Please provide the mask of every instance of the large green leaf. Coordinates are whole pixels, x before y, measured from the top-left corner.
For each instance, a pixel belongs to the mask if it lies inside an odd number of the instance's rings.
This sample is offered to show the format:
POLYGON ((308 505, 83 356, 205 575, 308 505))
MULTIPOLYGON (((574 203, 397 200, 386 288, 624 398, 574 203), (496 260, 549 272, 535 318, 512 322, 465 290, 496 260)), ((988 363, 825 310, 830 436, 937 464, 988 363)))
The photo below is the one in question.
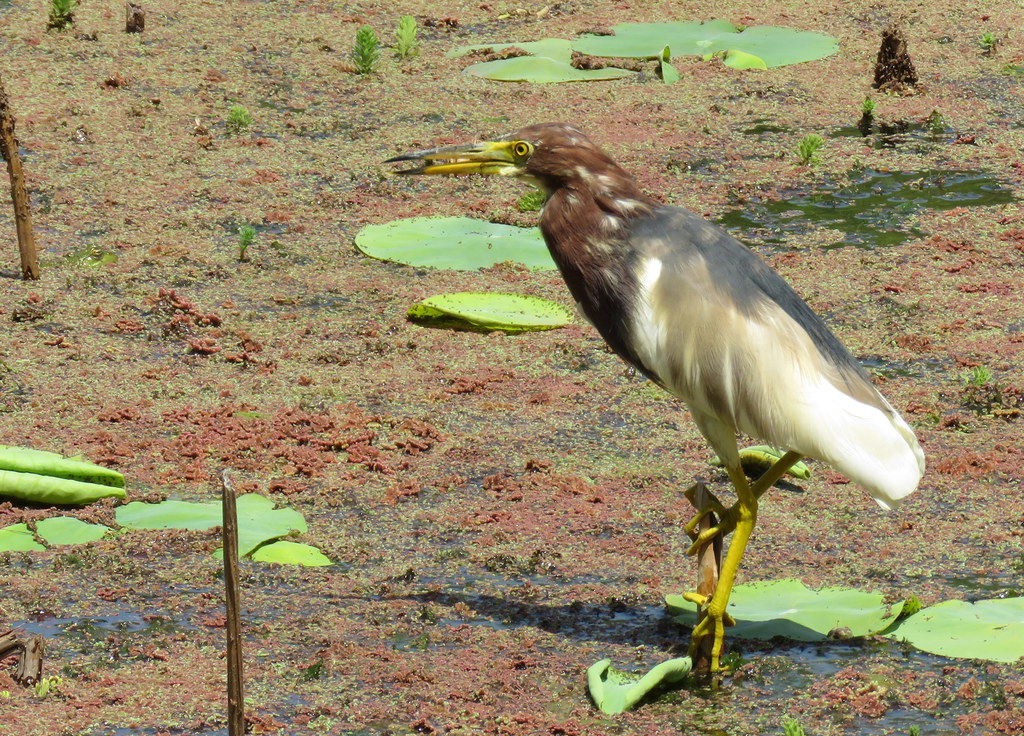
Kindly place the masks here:
POLYGON ((61 505, 79 505, 91 503, 105 497, 125 498, 124 477, 117 471, 76 458, 69 458, 56 453, 36 449, 0 445, 0 496, 8 496, 37 503, 61 505))
POLYGON ((703 55, 726 47, 716 46, 715 41, 724 35, 735 36, 738 29, 729 22, 721 20, 704 21, 675 21, 656 23, 624 23, 613 26, 614 35, 605 36, 593 35, 583 35, 572 43, 572 48, 581 53, 602 57, 657 58, 666 45, 674 55, 703 55))
POLYGON ((483 330, 500 330, 511 332, 554 329, 573 321, 570 312, 557 303, 538 297, 499 293, 460 292, 429 297, 409 309, 408 316, 412 320, 430 323, 435 322, 442 326, 451 326, 483 330))
POLYGON ((26 524, 20 523, 0 528, 0 552, 15 551, 36 551, 45 550, 45 547, 37 542, 26 524))
POLYGON ((902 640, 921 650, 948 657, 983 659, 1002 662, 1015 662, 1024 656, 1024 597, 1002 599, 982 600, 972 603, 954 600, 944 602, 925 608, 903 620, 884 635, 897 640, 902 640))
POLYGON ((715 20, 706 22, 625 23, 614 26, 615 36, 584 35, 571 44, 574 50, 595 56, 616 57, 656 58, 665 45, 670 47, 673 55, 698 55, 703 57, 725 51, 724 62, 738 68, 756 68, 761 66, 774 67, 809 61, 827 57, 839 51, 836 39, 823 34, 776 26, 754 26, 741 31, 726 21, 715 20))
MULTIPOLYGON (((128 528, 145 529, 207 529, 221 524, 223 517, 221 503, 197 503, 170 500, 155 504, 133 502, 119 508, 116 513, 118 523, 128 528)), ((236 506, 239 528, 239 555, 244 556, 250 553, 263 542, 285 536, 293 531, 305 532, 307 528, 304 518, 297 510, 286 508, 274 509, 274 502, 257 494, 246 494, 237 499, 236 506)))
POLYGON ((88 523, 75 518, 62 516, 43 519, 36 523, 36 533, 49 545, 72 545, 95 541, 103 537, 110 529, 104 525, 88 523))
POLYGON ((362 252, 371 257, 413 266, 463 270, 474 270, 513 260, 535 270, 552 270, 556 267, 537 228, 522 228, 462 217, 415 217, 365 227, 356 235, 355 243, 362 252))
POLYGON ((627 672, 612 667, 610 659, 603 659, 587 669, 588 688, 592 698, 600 710, 607 714, 617 714, 630 709, 657 687, 677 685, 693 669, 690 657, 683 657, 666 661, 654 667, 646 674, 627 672))
MULTIPOLYGON (((828 639, 829 632, 844 628, 846 636, 864 636, 880 632, 895 621, 902 608, 902 602, 893 605, 885 604, 881 594, 841 588, 809 589, 799 580, 787 579, 738 585, 733 590, 727 610, 736 621, 736 626, 729 629, 727 634, 740 638, 766 640, 779 636, 801 641, 818 641, 828 639)), ((679 595, 667 595, 666 603, 675 621, 688 626, 696 625, 696 606, 679 595)))
POLYGON ((309 566, 326 566, 334 563, 318 549, 310 545, 281 540, 260 546, 250 555, 253 560, 267 563, 290 564, 309 566))
POLYGON ((608 80, 634 76, 636 72, 610 66, 599 69, 579 69, 566 62, 543 56, 522 56, 473 64, 463 70, 464 74, 500 81, 514 81, 540 83, 551 83, 608 80))
POLYGON ((519 48, 533 55, 545 57, 566 63, 571 61, 572 50, 570 40, 556 38, 545 38, 537 41, 517 43, 479 44, 458 47, 450 51, 445 55, 450 57, 461 56, 474 51, 490 50, 496 52, 511 48, 519 48))

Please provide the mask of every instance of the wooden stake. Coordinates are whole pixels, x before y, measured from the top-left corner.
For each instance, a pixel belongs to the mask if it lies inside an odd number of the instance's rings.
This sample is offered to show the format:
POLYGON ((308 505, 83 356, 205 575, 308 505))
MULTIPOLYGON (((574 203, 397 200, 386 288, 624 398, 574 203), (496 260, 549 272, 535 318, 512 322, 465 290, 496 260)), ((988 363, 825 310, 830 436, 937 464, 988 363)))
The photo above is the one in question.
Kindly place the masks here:
MULTIPOLYGON (((695 552, 698 565, 697 574, 696 592, 710 599, 717 586, 721 564, 723 544, 722 537, 717 535, 709 542, 704 544, 695 552)), ((706 676, 710 673, 711 651, 714 637, 706 636, 702 640, 693 662, 693 672, 698 675, 706 676)), ((698 482, 685 492, 685 496, 698 511, 714 498, 703 483, 698 482)), ((694 540, 701 531, 711 528, 718 522, 715 514, 709 514, 702 518, 693 534, 694 540)), ((699 624, 707 615, 704 607, 699 607, 696 620, 699 624)))
POLYGON ((144 30, 145 24, 145 11, 140 5, 130 2, 126 2, 126 24, 125 33, 140 33, 144 30))
POLYGON ((240 593, 238 567, 238 531, 235 492, 226 470, 221 472, 223 520, 222 530, 224 577, 226 592, 228 714, 229 736, 244 736, 245 730, 242 648, 240 614, 240 593))
POLYGON ((10 109, 8 98, 0 77, 0 153, 6 161, 9 174, 19 248, 22 274, 24 279, 38 279, 40 275, 37 252, 32 229, 28 196, 26 190, 19 152, 19 147, 15 134, 14 116, 10 109))
POLYGON ((37 635, 28 639, 18 639, 12 629, 0 634, 0 659, 4 659, 11 653, 20 649, 19 663, 14 678, 18 683, 25 686, 34 685, 40 681, 42 673, 42 662, 44 647, 43 637, 37 635))

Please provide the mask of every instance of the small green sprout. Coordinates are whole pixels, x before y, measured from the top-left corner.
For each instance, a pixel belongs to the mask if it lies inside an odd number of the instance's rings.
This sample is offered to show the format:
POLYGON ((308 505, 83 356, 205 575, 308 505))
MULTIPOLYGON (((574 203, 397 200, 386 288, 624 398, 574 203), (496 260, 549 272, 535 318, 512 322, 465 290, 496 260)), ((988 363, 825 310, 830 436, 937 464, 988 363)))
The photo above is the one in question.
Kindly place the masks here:
POLYGON ((234 105, 228 110, 227 125, 229 132, 238 135, 253 124, 253 117, 246 107, 242 105, 234 105))
POLYGON ((980 43, 984 54, 989 55, 994 53, 999 42, 999 40, 993 32, 989 31, 984 33, 980 39, 980 43))
POLYGON ((946 129, 946 121, 943 115, 937 110, 933 110, 926 119, 925 123, 931 135, 935 136, 939 136, 945 133, 946 129))
POLYGON ((55 692, 59 689, 63 682, 62 678, 58 676, 50 676, 41 679, 35 684, 34 689, 35 696, 40 699, 45 698, 51 692, 55 692))
POLYGON ((247 260, 247 251, 249 247, 253 242, 256 234, 256 229, 250 225, 244 225, 237 230, 239 235, 238 252, 238 259, 241 263, 247 260))
POLYGON ((802 138, 796 149, 801 165, 812 165, 816 163, 820 160, 817 154, 825 142, 822 137, 816 134, 810 133, 802 138))
POLYGON ((969 371, 965 371, 962 375, 965 386, 983 387, 988 385, 992 380, 994 376, 993 372, 989 368, 979 365, 972 367, 969 371))
POLYGON ((920 727, 915 724, 910 726, 908 730, 908 736, 920 736, 921 730, 920 732, 920 727))
POLYGON ((352 53, 352 57, 356 73, 365 75, 375 72, 380 56, 380 43, 372 27, 365 25, 358 29, 352 53))
POLYGON ((876 108, 876 104, 870 97, 866 97, 861 105, 862 116, 869 118, 873 116, 874 111, 876 108))
POLYGON ((521 212, 538 211, 542 209, 546 198, 543 192, 537 190, 533 190, 523 195, 515 204, 516 208, 521 212))
POLYGON ((418 54, 418 45, 417 36, 418 28, 416 20, 412 15, 405 15, 400 18, 396 35, 396 42, 394 48, 399 58, 404 59, 410 58, 418 54))
POLYGON ((804 728, 801 725, 797 720, 787 716, 782 719, 783 732, 785 736, 805 736, 804 728))
POLYGON ((62 30, 67 27, 74 24, 74 13, 77 8, 77 4, 76 0, 51 0, 47 26, 47 30, 62 30))

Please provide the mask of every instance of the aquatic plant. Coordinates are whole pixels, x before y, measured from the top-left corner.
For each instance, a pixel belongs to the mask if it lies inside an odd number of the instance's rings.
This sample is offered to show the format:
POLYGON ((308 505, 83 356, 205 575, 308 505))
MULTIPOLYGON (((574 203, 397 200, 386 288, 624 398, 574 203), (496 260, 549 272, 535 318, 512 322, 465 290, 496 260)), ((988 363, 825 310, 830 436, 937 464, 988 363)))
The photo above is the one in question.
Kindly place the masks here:
POLYGON ((358 29, 352 53, 352 57, 356 73, 365 75, 375 72, 380 56, 380 43, 372 27, 365 25, 358 29))
POLYGON ((516 208, 521 212, 540 211, 543 207, 546 198, 544 193, 538 190, 533 190, 523 195, 515 204, 516 208))
POLYGON ((816 134, 810 133, 803 137, 796 148, 796 152, 800 159, 801 165, 812 165, 816 163, 820 160, 817 153, 823 145, 824 141, 822 137, 816 134))
POLYGON ((873 116, 874 111, 876 108, 876 104, 870 97, 866 97, 861 106, 861 112, 863 117, 869 118, 873 116))
POLYGON ((60 30, 74 24, 74 12, 77 8, 77 4, 76 0, 51 0, 48 18, 47 29, 60 30))
POLYGON ((419 53, 418 48, 419 44, 417 38, 418 27, 415 18, 410 15, 403 15, 399 22, 396 34, 396 42, 394 48, 397 55, 402 59, 411 58, 419 53))
POLYGON ((965 386, 983 387, 989 384, 992 380, 994 375, 992 370, 982 365, 978 365, 963 373, 963 377, 965 386))
POLYGON ((982 35, 979 42, 985 55, 990 55, 994 53, 999 42, 997 37, 993 32, 989 31, 982 35))
POLYGON ((246 107, 242 105, 234 105, 229 109, 226 123, 229 130, 233 134, 239 134, 253 124, 253 117, 246 107))
POLYGON ((242 262, 247 260, 246 252, 254 240, 256 233, 255 227, 248 225, 244 225, 237 230, 239 235, 238 252, 238 260, 242 262))
POLYGON ((782 724, 784 736, 805 736, 805 731, 799 721, 787 716, 782 719, 782 724))

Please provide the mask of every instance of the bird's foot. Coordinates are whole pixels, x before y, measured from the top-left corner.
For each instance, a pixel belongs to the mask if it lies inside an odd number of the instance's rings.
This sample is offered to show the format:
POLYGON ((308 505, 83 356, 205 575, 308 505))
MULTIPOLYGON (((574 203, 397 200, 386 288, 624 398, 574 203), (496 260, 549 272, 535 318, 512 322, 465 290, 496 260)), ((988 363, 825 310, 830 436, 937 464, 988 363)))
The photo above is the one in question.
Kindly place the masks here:
POLYGON ((690 536, 693 541, 686 553, 690 556, 695 555, 702 546, 711 542, 717 535, 723 539, 736 528, 736 515, 733 507, 726 508, 716 499, 708 502, 684 528, 685 532, 690 536), (711 513, 716 513, 719 518, 718 523, 703 530, 698 533, 696 529, 702 519, 711 513))
MULTIPOLYGON (((709 655, 709 669, 712 673, 721 671, 721 659, 724 649, 725 627, 736 623, 725 611, 720 616, 708 611, 706 616, 701 620, 693 630, 688 655, 695 661, 699 657, 701 648, 705 645, 705 638, 712 637, 709 655)), ((685 593, 683 597, 688 597, 685 593)))
MULTIPOLYGON (((711 600, 711 596, 704 595, 699 592, 683 592, 682 597, 686 600, 694 603, 700 608, 705 608, 711 600)), ((725 627, 735 626, 735 619, 727 612, 722 613, 722 620, 725 627)))

